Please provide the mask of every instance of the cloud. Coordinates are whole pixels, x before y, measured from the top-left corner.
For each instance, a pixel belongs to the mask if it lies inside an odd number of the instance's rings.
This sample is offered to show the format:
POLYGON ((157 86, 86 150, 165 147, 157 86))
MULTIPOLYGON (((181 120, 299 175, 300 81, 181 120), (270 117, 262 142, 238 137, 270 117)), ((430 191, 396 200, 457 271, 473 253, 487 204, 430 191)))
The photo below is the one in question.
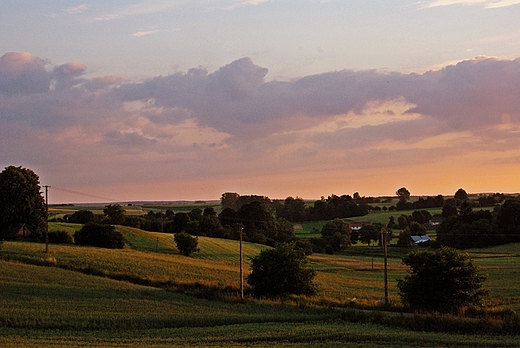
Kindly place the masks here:
POLYGON ((169 11, 181 5, 184 2, 174 1, 147 1, 123 6, 109 13, 102 14, 94 17, 94 20, 99 21, 103 21, 120 19, 130 17, 146 15, 168 11, 169 11))
POLYGON ((50 85, 50 76, 45 67, 45 61, 26 52, 9 52, 0 57, 0 93, 9 95, 18 94, 28 94, 44 92, 48 90, 50 85))
POLYGON ((165 33, 179 31, 179 29, 168 29, 170 30, 159 29, 155 26, 148 29, 140 30, 132 34, 133 35, 130 36, 139 38, 141 37, 155 34, 160 33, 165 33))
POLYGON ((463 5, 482 5, 486 8, 490 9, 494 8, 498 8, 512 6, 520 4, 520 0, 436 0, 430 2, 425 6, 429 8, 442 6, 463 5))
POLYGON ((225 9, 230 10, 231 10, 242 7, 249 6, 256 6, 263 3, 269 2, 271 0, 232 0, 232 4, 229 5, 225 7, 225 9))
POLYGON ((161 32, 161 30, 155 29, 153 30, 149 30, 139 31, 132 34, 133 37, 141 37, 157 33, 161 32))
MULTIPOLYGON (((245 56, 212 72, 202 67, 133 82, 122 75, 86 77, 87 66, 77 61, 56 65, 28 53, 10 52, 0 57, 0 148, 0 164, 33 164, 64 187, 76 187, 94 182, 123 185, 176 182, 179 190, 206 182, 220 195, 226 189, 238 190, 234 185, 251 189, 263 183, 295 190, 308 180, 326 177, 332 188, 358 175, 367 179, 373 171, 398 174, 407 166, 410 173, 435 170, 433 164, 447 169, 457 165, 475 169, 477 164, 494 163, 512 167, 520 154, 520 98, 520 58, 513 60, 479 57, 418 74, 346 70, 317 74, 286 81, 266 80, 268 70, 245 56)), ((292 195, 324 194, 309 190, 292 195)))
POLYGON ((86 12, 90 7, 90 5, 86 4, 82 4, 77 6, 67 8, 63 10, 65 12, 69 14, 74 15, 80 14, 86 12))

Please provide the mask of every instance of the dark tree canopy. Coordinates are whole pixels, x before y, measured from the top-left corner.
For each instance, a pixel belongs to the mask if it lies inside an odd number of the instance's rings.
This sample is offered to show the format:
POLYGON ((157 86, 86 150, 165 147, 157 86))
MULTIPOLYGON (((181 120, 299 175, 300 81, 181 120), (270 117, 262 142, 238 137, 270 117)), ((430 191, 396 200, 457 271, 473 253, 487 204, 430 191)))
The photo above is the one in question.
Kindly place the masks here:
POLYGON ((74 236, 75 244, 80 245, 86 245, 114 249, 122 249, 124 246, 124 241, 123 236, 120 232, 116 231, 114 226, 105 224, 89 223, 80 228, 82 230, 77 231, 74 236))
POLYGON ((174 239, 175 242, 178 249, 180 253, 186 256, 188 256, 195 252, 199 252, 198 243, 198 238, 192 236, 187 233, 183 232, 175 234, 174 239))
POLYGON ((92 211, 88 210, 80 210, 76 211, 69 217, 68 222, 73 223, 85 224, 90 222, 94 222, 96 219, 95 215, 92 211))
POLYGON ((496 223, 497 228, 500 233, 505 235, 506 242, 520 242, 520 199, 507 199, 500 208, 498 212, 496 223))
POLYGON ((460 201, 467 201, 468 199, 468 195, 466 191, 464 189, 460 188, 459 188, 454 195, 455 200, 460 201))
POLYGON ((382 227, 381 224, 365 224, 367 225, 363 225, 359 231, 359 240, 363 243, 370 245, 372 241, 376 242, 380 240, 381 238, 381 231, 382 227))
POLYGON ((33 234, 33 237, 40 238, 45 231, 46 225, 46 206, 45 201, 40 191, 40 187, 39 178, 32 170, 20 167, 10 166, 4 169, 0 174, 0 237, 11 229, 19 227, 20 224, 25 224, 33 234))
POLYGON ((295 248, 294 244, 283 243, 278 245, 275 249, 268 249, 263 251, 251 260, 251 273, 247 278, 247 282, 251 288, 251 293, 257 297, 262 297, 273 298, 286 296, 291 294, 302 295, 313 295, 317 293, 317 289, 313 281, 316 274, 315 271, 306 267, 307 261, 305 253, 302 249, 295 248))
POLYGON ((238 193, 233 192, 227 192, 222 194, 221 199, 221 203, 223 211, 224 210, 228 208, 236 211, 237 209, 237 202, 239 195, 238 193))
POLYGON ((314 246, 314 251, 322 253, 325 252, 330 254, 341 251, 345 250, 351 243, 351 228, 349 224, 340 219, 334 219, 334 220, 327 222, 322 228, 321 232, 322 236, 318 239, 310 239, 314 246))
POLYGON ((458 214, 458 210, 456 206, 455 202, 449 201, 445 203, 442 208, 442 217, 446 219, 451 217, 452 216, 457 216, 458 214))
POLYGON ((399 294, 404 304, 416 310, 450 313, 455 313, 461 308, 471 305, 480 306, 483 298, 488 292, 481 287, 485 277, 479 274, 478 269, 469 258, 468 254, 464 254, 453 248, 444 247, 434 252, 426 251, 413 251, 403 258, 403 263, 410 267, 408 275, 398 281, 399 294))
POLYGON ((117 204, 112 204, 105 206, 105 207, 103 211, 105 215, 107 218, 109 224, 118 225, 120 225, 124 223, 125 219, 125 211, 123 207, 121 205, 117 204))
POLYGON ((398 196, 400 200, 404 200, 405 202, 409 200, 410 198, 410 194, 409 189, 408 191, 405 187, 401 187, 403 188, 399 188, 396 192, 397 197, 398 196))

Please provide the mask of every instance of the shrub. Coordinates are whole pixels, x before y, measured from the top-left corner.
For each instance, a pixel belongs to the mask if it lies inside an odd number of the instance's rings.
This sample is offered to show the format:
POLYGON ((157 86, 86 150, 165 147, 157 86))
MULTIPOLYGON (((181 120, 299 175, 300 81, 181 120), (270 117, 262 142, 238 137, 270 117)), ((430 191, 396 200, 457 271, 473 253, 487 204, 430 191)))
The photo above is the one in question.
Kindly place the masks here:
POLYGON ((486 278, 478 273, 478 269, 469 258, 468 254, 463 254, 452 248, 444 247, 434 252, 426 251, 413 251, 403 258, 403 263, 411 267, 408 275, 398 281, 399 294, 405 305, 417 310, 455 313, 463 307, 470 305, 479 306, 487 291, 482 289, 482 283, 486 278))
POLYGON ((122 249, 124 246, 124 242, 123 235, 119 232, 115 231, 115 227, 110 225, 100 224, 94 223, 90 223, 83 226, 81 230, 77 231, 74 236, 75 244, 80 245, 87 245, 100 247, 114 249, 122 249))
POLYGON ((274 249, 265 250, 251 259, 251 267, 252 273, 247 277, 247 281, 251 288, 251 293, 256 297, 261 297, 274 298, 293 294, 298 295, 315 295, 317 290, 313 280, 316 274, 314 270, 306 268, 307 259, 304 252, 300 249, 295 248, 294 242, 290 244, 284 243, 279 245, 274 249))
POLYGON ((74 243, 73 239, 71 235, 65 231, 61 230, 57 230, 59 231, 49 231, 48 234, 48 238, 49 242, 54 243, 61 243, 70 244, 74 243))
POLYGON ((183 232, 175 234, 174 240, 181 254, 188 256, 194 252, 198 252, 199 251, 198 244, 198 238, 192 236, 187 233, 183 232))

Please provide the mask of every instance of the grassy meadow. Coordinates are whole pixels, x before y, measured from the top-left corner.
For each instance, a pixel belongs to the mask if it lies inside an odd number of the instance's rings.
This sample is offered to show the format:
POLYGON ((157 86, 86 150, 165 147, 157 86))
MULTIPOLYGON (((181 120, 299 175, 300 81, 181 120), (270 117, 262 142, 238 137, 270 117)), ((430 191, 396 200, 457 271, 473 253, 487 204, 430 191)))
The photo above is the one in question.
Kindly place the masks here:
MULTIPOLYGON (((446 325, 447 333, 421 328, 421 317, 386 316, 378 312, 364 312, 358 308, 379 309, 384 299, 383 262, 380 248, 363 246, 351 248, 341 255, 314 254, 309 259, 309 266, 317 271, 316 281, 321 293, 315 298, 301 298, 283 303, 248 299, 243 303, 236 299, 239 282, 238 241, 199 237, 200 251, 191 257, 180 256, 176 248, 171 234, 153 233, 118 225, 125 238, 126 247, 120 251, 82 246, 51 244, 47 255, 43 244, 24 242, 3 242, 0 247, 0 335, 0 347, 58 347, 79 346, 100 347, 233 346, 325 346, 446 347, 450 346, 473 347, 516 347, 518 336, 484 334, 486 327, 493 327, 493 322, 484 322, 481 333, 458 333, 455 324, 446 325), (212 300, 203 291, 226 288, 222 295, 212 300), (398 320, 407 322, 405 326, 394 324, 398 320)), ((484 274, 489 275, 485 285, 491 293, 488 305, 498 309, 508 308, 520 313, 520 243, 503 246, 467 251, 484 274)), ((389 264, 389 296, 392 303, 398 306, 396 279, 403 277, 407 269, 401 264, 402 250, 390 247, 389 264)), ((265 246, 244 242, 245 267, 247 275, 250 258, 258 254, 265 246)), ((65 230, 71 234, 82 225, 50 223, 50 230, 65 230)))

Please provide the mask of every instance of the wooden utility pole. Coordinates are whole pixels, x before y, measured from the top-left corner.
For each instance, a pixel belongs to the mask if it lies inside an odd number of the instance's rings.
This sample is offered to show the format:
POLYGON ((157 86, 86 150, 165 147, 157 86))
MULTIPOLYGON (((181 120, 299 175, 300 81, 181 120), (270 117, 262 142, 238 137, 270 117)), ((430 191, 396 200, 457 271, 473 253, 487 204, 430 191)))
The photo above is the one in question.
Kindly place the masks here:
POLYGON ((49 250, 48 245, 49 240, 48 237, 48 221, 49 217, 48 206, 48 188, 50 188, 50 186, 46 185, 42 187, 46 188, 45 189, 45 194, 46 210, 46 214, 45 218, 46 226, 45 236, 46 244, 45 253, 48 253, 49 250))
POLYGON ((240 230, 240 246, 239 250, 240 266, 240 282, 241 300, 245 299, 244 298, 244 285, 243 266, 243 253, 242 238, 243 228, 241 225, 240 230))
POLYGON ((383 243, 384 259, 384 286, 385 306, 389 305, 388 304, 388 274, 387 270, 388 268, 387 260, 388 256, 387 241, 387 236, 388 232, 384 227, 381 231, 382 243, 383 243))

